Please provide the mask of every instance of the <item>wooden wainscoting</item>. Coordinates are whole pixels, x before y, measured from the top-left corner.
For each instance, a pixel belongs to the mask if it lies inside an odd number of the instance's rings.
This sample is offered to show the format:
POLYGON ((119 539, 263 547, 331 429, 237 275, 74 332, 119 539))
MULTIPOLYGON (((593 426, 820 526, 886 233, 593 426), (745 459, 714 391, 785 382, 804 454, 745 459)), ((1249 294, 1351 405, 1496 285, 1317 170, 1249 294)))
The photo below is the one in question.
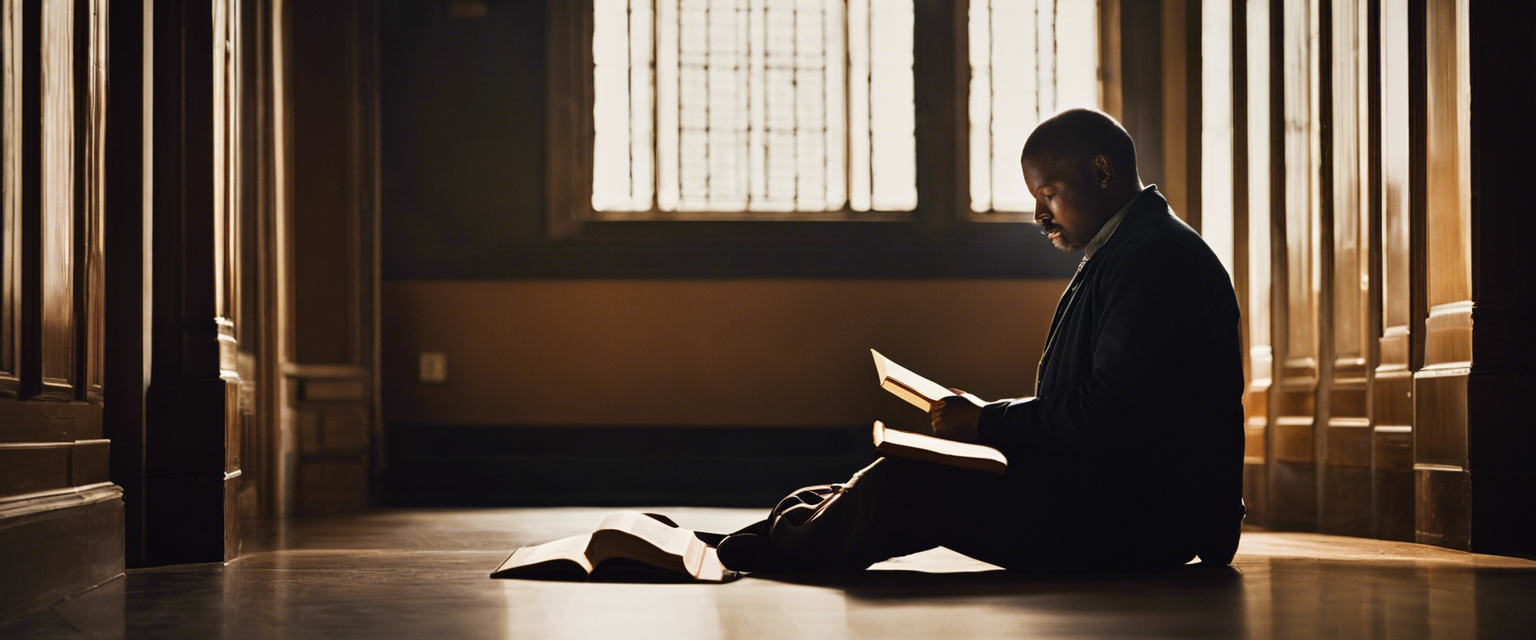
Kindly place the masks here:
POLYGON ((1410 88, 1423 85, 1409 80, 1422 73, 1423 63, 1416 63, 1411 42, 1422 43, 1422 25, 1410 19, 1409 0, 1385 0, 1380 3, 1379 34, 1376 40, 1379 59, 1380 219, 1377 233, 1380 318, 1377 365, 1372 382, 1372 536, 1396 540, 1413 540, 1415 496, 1413 473, 1413 376, 1423 339, 1424 294, 1412 284, 1423 278, 1423 207, 1421 171, 1416 172, 1422 158, 1422 90, 1415 92, 1410 88))
POLYGON ((3 201, 0 205, 0 455, 0 621, 91 587, 122 574, 124 567, 122 489, 109 481, 110 442, 102 436, 102 204, 104 68, 104 3, 99 0, 2 1, 0 7, 4 37, 3 201))
POLYGON ((290 365, 284 368, 296 451, 295 466, 294 511, 302 515, 328 514, 359 510, 369 506, 372 450, 374 441, 373 384, 372 369, 359 366, 290 365))
POLYGON ((1327 417, 1319 505, 1319 530, 1329 533, 1362 536, 1371 535, 1372 435, 1368 404, 1376 337, 1371 254, 1372 199, 1368 189, 1368 73, 1367 2, 1363 0, 1332 0, 1329 17, 1331 85, 1332 223, 1331 250, 1332 264, 1330 321, 1325 325, 1330 333, 1332 368, 1327 383, 1327 417))
POLYGON ((1468 378, 1472 360, 1473 314, 1471 255, 1471 219, 1468 68, 1467 63, 1468 0, 1428 0, 1425 11, 1426 97, 1426 144, 1425 167, 1426 201, 1426 286, 1429 315, 1425 323, 1424 367, 1415 374, 1415 466, 1418 500, 1416 535, 1418 541, 1465 549, 1470 547, 1471 501, 1467 445, 1468 378))

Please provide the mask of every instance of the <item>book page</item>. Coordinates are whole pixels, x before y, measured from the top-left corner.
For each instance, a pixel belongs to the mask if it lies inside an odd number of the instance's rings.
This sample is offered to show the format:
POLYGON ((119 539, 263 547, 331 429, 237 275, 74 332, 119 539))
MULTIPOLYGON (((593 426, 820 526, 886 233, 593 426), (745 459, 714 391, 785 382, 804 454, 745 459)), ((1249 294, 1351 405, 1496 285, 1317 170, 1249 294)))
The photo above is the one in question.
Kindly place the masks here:
POLYGON ((871 349, 881 387, 925 411, 930 411, 934 403, 943 398, 956 395, 945 387, 923 377, 893 362, 875 350, 871 349))
POLYGON ((955 441, 922 434, 886 428, 881 421, 875 421, 873 432, 873 438, 876 449, 883 454, 912 459, 997 473, 1005 473, 1007 468, 1007 458, 998 450, 988 446, 955 441))
POLYGON ((586 573, 591 573, 593 566, 586 554, 592 534, 584 534, 565 538, 538 545, 521 547, 512 553, 491 575, 495 577, 501 574, 527 571, 531 572, 542 565, 552 565, 558 563, 572 563, 586 573))
POLYGON ((594 566, 610 558, 628 558, 660 568, 697 577, 708 547, 687 529, 671 527, 639 512, 621 511, 607 517, 592 535, 592 542, 588 547, 586 556, 594 566))

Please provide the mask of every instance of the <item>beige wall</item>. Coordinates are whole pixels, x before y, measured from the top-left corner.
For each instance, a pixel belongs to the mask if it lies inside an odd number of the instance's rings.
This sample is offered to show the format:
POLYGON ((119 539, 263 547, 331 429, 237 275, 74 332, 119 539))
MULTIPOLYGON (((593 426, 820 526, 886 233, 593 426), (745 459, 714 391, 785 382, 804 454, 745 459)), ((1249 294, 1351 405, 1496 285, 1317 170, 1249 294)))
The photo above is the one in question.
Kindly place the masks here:
POLYGON ((988 398, 1031 394, 1036 366, 1056 301, 1066 284, 1061 280, 632 280, 386 281, 383 290, 383 397, 385 421, 451 424, 751 425, 851 425, 879 418, 900 426, 924 423, 923 415, 878 389, 868 349, 874 348, 923 374, 988 398), (444 385, 417 382, 419 352, 446 352, 449 378, 444 385))

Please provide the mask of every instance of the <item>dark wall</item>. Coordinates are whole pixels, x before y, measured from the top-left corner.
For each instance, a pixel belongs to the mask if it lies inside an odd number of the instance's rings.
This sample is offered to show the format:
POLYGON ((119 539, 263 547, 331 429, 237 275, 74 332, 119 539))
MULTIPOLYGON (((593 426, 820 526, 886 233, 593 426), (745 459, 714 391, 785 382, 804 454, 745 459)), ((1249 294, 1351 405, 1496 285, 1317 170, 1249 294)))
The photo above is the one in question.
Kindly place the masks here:
POLYGON ((382 41, 383 251, 385 274, 410 274, 412 264, 427 254, 446 252, 467 244, 530 242, 542 237, 544 213, 544 38, 543 3, 535 0, 485 0, 482 14, 454 17, 451 3, 387 0, 384 7, 382 41))

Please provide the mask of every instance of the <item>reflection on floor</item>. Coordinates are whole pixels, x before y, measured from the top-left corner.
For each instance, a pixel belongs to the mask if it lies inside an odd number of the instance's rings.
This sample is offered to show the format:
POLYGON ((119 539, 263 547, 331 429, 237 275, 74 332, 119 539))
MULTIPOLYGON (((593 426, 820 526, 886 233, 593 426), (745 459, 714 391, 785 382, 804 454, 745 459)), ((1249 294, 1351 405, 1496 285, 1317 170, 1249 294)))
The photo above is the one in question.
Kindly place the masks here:
MULTIPOLYGON (((487 579, 487 575, 515 546, 587 531, 609 510, 576 508, 375 512, 342 518, 302 521, 249 535, 245 555, 236 562, 134 571, 91 592, 1 626, 0 637, 77 638, 115 637, 238 638, 368 637, 373 638, 677 638, 766 637, 780 638, 991 637, 1406 638, 1532 637, 1536 627, 1536 561, 1455 552, 1426 546, 1308 534, 1247 532, 1234 568, 1216 571, 1188 567, 1178 572, 1130 576, 1032 576, 1007 573, 941 549, 883 563, 868 573, 831 579, 750 577, 721 586, 558 583, 487 579)), ((754 509, 658 508, 689 528, 724 531, 746 524, 761 513, 754 509)))

